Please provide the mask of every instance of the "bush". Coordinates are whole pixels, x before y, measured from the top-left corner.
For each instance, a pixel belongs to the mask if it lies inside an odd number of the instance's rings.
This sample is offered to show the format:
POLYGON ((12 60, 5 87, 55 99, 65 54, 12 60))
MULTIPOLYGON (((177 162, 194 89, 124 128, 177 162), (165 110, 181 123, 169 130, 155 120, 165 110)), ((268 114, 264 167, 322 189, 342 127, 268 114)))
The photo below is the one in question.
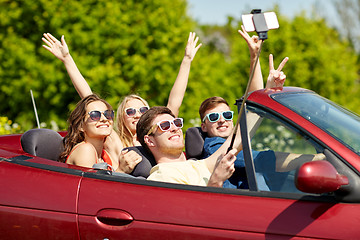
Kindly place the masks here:
POLYGON ((14 123, 6 117, 4 116, 2 117, 0 117, 0 135, 11 134, 20 133, 22 132, 20 124, 14 123))

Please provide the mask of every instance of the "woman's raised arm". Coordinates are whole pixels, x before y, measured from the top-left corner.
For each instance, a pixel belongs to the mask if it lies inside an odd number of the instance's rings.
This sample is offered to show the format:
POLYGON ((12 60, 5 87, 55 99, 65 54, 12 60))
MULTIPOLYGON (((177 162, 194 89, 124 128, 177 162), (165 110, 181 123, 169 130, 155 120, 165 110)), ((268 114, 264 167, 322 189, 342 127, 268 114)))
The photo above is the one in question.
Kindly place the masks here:
POLYGON ((185 50, 185 54, 181 64, 180 69, 178 75, 169 95, 167 107, 172 111, 175 116, 178 116, 180 107, 182 103, 187 86, 190 69, 191 63, 202 44, 201 43, 197 46, 196 46, 199 39, 197 36, 195 39, 195 32, 190 32, 187 44, 185 50))
POLYGON ((69 75, 74 86, 81 98, 84 98, 92 94, 91 88, 90 87, 80 72, 71 56, 63 34, 61 38, 61 42, 49 33, 44 33, 42 40, 46 45, 42 46, 63 62, 69 75))

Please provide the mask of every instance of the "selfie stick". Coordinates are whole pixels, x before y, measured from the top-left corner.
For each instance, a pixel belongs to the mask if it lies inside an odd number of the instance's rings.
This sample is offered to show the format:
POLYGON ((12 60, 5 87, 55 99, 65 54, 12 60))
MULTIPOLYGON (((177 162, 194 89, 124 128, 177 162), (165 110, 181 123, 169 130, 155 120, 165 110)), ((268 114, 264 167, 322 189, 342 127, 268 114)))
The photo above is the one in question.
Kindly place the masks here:
POLYGON ((244 96, 240 109, 238 117, 232 137, 230 145, 227 151, 227 153, 232 149, 235 139, 241 117, 243 116, 244 106, 247 99, 249 90, 253 77, 259 58, 263 43, 267 38, 267 31, 269 30, 266 23, 264 15, 261 11, 260 9, 255 9, 250 13, 254 14, 253 17, 253 21, 257 34, 258 32, 259 39, 261 42, 259 50, 257 54, 255 63, 251 71, 249 79, 244 96))
POLYGON ((31 89, 30 92, 31 96, 34 109, 36 119, 38 127, 39 129, 40 127, 40 125, 38 116, 36 107, 35 102, 32 91, 31 89))

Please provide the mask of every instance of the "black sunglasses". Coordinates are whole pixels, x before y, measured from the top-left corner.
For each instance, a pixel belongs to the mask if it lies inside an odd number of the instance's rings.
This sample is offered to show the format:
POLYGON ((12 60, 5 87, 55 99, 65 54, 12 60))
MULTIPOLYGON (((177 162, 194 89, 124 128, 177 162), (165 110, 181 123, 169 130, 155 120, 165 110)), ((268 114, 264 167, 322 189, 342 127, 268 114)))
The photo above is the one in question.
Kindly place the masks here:
POLYGON ((127 108, 126 107, 125 112, 128 117, 132 117, 136 114, 137 110, 140 114, 140 115, 144 114, 148 109, 149 111, 149 107, 147 106, 145 106, 138 109, 132 108, 127 108))
POLYGON ((219 112, 221 113, 216 112, 210 113, 206 115, 203 119, 203 122, 205 122, 206 118, 208 118, 209 122, 216 122, 220 119, 220 115, 222 115, 225 120, 229 120, 228 121, 233 119, 233 111, 225 111, 223 112, 219 112))
POLYGON ((107 118, 105 119, 112 120, 114 119, 114 111, 112 110, 107 110, 103 111, 93 110, 88 113, 90 117, 93 121, 99 121, 101 118, 101 114, 102 114, 107 118))

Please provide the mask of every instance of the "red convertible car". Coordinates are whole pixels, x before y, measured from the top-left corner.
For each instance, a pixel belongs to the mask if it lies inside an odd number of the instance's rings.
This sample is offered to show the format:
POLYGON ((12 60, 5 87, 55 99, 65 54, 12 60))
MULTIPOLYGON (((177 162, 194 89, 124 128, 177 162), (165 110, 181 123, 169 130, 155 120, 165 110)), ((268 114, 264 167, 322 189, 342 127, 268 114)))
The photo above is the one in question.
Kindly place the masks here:
MULTIPOLYGON (((59 143, 62 137, 57 133, 57 140, 50 140, 46 137, 36 137, 25 141, 25 134, 0 136, 0 239, 183 239, 302 239, 306 238, 337 239, 358 239, 360 235, 360 117, 311 91, 299 88, 286 87, 282 89, 262 90, 252 92, 247 100, 244 115, 251 113, 257 114, 262 120, 251 140, 246 127, 246 117, 241 120, 240 124, 242 132, 246 171, 250 189, 233 189, 204 187, 149 181, 144 178, 123 174, 114 174, 110 171, 77 167, 52 160, 52 155, 59 151, 59 143), (274 187, 269 187, 270 191, 258 191, 251 150, 270 150, 303 154, 324 153, 326 160, 307 162, 286 173, 286 177, 274 187), (25 149, 29 143, 34 146, 33 150, 25 149)), ((236 104, 242 103, 240 98, 236 104)))

